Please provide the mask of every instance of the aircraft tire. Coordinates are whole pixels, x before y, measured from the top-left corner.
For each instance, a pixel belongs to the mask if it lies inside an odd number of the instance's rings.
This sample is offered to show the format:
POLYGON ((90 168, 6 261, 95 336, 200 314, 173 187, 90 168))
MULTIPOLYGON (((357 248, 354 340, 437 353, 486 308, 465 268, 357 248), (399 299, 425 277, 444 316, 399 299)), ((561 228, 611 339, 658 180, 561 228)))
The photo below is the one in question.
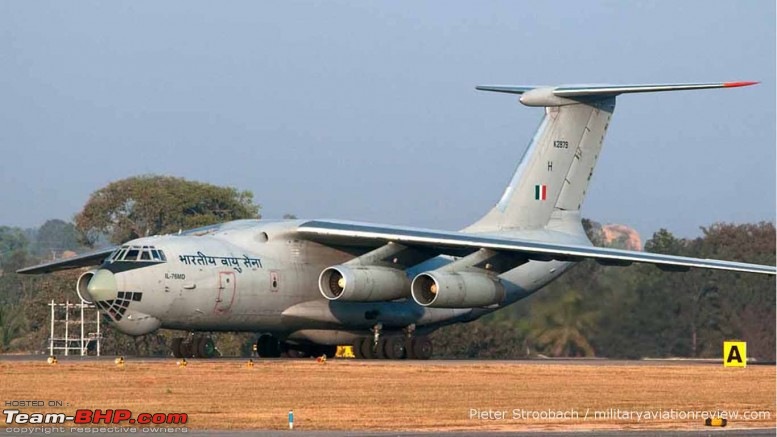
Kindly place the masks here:
POLYGON ((405 345, 405 339, 401 337, 390 337, 385 340, 384 350, 385 356, 389 359, 404 359, 406 354, 405 345))
POLYGON ((179 350, 183 358, 192 358, 193 356, 192 345, 192 341, 188 340, 183 340, 181 343, 179 350))
POLYGON ((355 340, 352 345, 353 354, 356 359, 363 359, 365 358, 362 353, 362 346, 363 342, 367 339, 359 337, 355 340))
POLYGON ((427 360, 432 357, 433 349, 432 343, 427 336, 420 336, 418 337, 414 337, 412 341, 412 346, 413 354, 416 359, 423 360, 427 360))
POLYGON ((373 348, 373 342, 372 338, 367 337, 369 338, 365 338, 361 345, 361 352, 364 359, 375 359, 376 357, 375 352, 373 348))
POLYGON ((175 358, 183 358, 183 355, 181 349, 183 338, 179 337, 173 339, 171 343, 171 347, 172 353, 175 358))
POLYGON ((406 359, 416 359, 416 357, 413 346, 414 342, 414 338, 405 338, 404 340, 405 356, 406 359))
POLYGON ((378 342, 376 348, 375 354, 377 359, 387 359, 388 357, 386 353, 386 345, 387 341, 385 337, 381 337, 378 342))
POLYGON ((259 336, 256 343, 257 349, 257 356, 264 358, 276 358, 280 357, 281 353, 280 343, 276 337, 266 334, 264 334, 259 336))
POLYGON ((215 345, 212 339, 204 336, 199 338, 197 342, 197 346, 196 357, 201 358, 210 358, 214 357, 216 352, 215 345))

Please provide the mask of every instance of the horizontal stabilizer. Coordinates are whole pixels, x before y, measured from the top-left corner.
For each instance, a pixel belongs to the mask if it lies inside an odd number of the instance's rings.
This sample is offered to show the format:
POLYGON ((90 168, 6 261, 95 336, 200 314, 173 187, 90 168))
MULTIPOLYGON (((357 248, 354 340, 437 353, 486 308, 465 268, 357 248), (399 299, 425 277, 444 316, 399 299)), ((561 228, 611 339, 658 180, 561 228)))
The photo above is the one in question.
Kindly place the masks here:
POLYGON ((522 94, 531 90, 538 88, 542 88, 545 86, 519 86, 485 85, 483 86, 476 86, 476 90, 507 93, 516 94, 522 94))
POLYGON ((581 86, 565 86, 557 87, 553 90, 553 94, 560 97, 570 97, 568 98, 587 96, 609 96, 627 93, 636 93, 708 89, 737 87, 753 85, 759 82, 732 82, 710 83, 682 84, 656 84, 634 85, 603 85, 581 86))
POLYGON ((477 86, 476 90, 515 94, 524 94, 534 90, 542 90, 550 93, 554 96, 568 98, 594 97, 598 96, 605 97, 628 93, 637 93, 671 91, 692 90, 740 87, 754 85, 760 83, 753 81, 737 81, 734 82, 696 83, 674 84, 638 84, 616 85, 599 84, 595 85, 578 85, 542 86, 500 85, 485 85, 477 86))

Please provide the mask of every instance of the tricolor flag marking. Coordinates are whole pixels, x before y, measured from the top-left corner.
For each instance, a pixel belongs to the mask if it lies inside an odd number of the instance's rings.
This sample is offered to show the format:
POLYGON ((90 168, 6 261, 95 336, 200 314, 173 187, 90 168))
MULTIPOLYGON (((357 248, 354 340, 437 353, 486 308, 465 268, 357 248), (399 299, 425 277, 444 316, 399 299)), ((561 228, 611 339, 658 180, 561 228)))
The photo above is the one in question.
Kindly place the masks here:
POLYGON ((541 200, 543 201, 547 199, 547 185, 542 184, 544 185, 535 185, 535 200, 541 200))

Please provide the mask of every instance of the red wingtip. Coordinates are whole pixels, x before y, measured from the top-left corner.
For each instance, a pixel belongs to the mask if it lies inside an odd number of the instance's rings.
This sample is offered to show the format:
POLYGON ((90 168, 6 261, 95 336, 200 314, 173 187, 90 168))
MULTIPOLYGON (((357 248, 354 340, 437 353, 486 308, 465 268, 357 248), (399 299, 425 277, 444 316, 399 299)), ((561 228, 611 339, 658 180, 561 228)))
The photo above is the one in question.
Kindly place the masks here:
POLYGON ((724 87, 740 87, 754 85, 759 83, 761 82, 753 81, 740 81, 738 82, 727 82, 723 83, 724 87))

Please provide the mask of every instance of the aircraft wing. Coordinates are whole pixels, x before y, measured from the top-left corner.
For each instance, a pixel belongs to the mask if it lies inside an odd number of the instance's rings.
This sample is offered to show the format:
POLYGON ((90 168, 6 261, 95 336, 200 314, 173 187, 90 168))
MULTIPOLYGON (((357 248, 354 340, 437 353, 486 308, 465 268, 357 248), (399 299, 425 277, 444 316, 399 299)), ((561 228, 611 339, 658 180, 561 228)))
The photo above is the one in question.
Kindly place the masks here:
POLYGON ((343 246, 376 247, 389 242, 394 242, 406 245, 427 248, 442 254, 461 256, 483 248, 501 252, 508 252, 525 255, 528 259, 545 260, 580 261, 584 259, 593 259, 605 265, 628 265, 635 262, 652 264, 664 270, 686 270, 692 267, 776 275, 777 269, 773 266, 761 265, 709 259, 703 259, 579 245, 573 245, 507 238, 496 236, 430 230, 414 228, 365 224, 352 222, 324 220, 314 220, 299 224, 298 231, 305 238, 327 244, 343 246))
POLYGON ((109 247, 89 252, 70 258, 48 262, 18 270, 17 273, 22 274, 32 274, 49 273, 57 271, 89 266, 98 265, 116 249, 116 247, 109 247))

